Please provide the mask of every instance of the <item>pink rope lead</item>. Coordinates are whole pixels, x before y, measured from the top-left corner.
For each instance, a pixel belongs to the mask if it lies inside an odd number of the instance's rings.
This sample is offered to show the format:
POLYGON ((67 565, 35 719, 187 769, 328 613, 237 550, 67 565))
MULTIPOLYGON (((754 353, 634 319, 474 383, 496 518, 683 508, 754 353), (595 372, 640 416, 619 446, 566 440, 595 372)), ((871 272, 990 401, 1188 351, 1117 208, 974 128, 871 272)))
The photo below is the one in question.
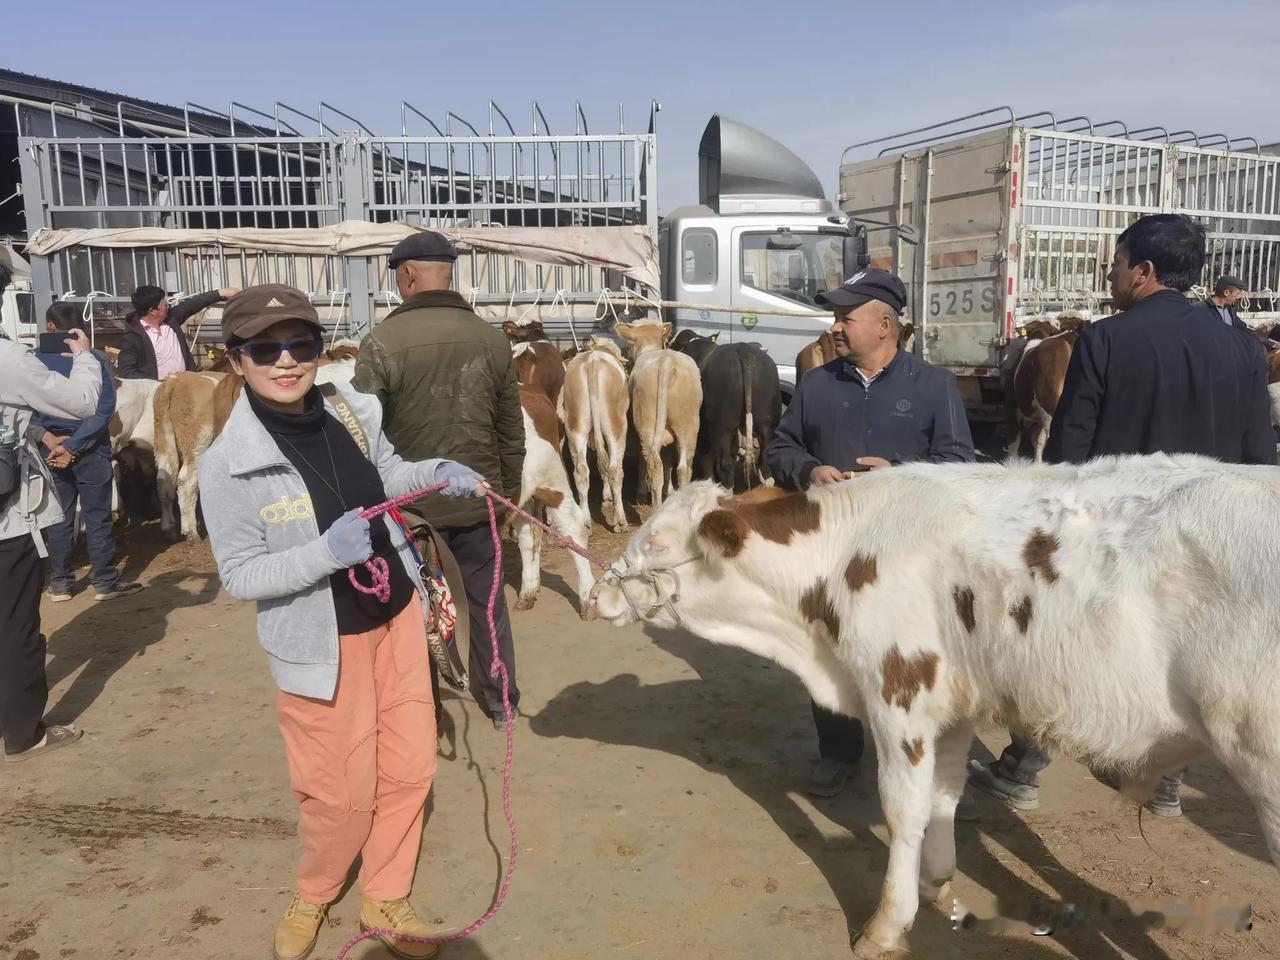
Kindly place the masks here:
MULTIPOLYGON (((500 677, 503 709, 506 723, 506 748, 502 784, 502 804, 511 839, 508 863, 499 892, 489 910, 470 925, 454 933, 426 938, 403 935, 387 929, 370 929, 350 939, 341 950, 337 960, 344 960, 352 949, 363 940, 380 937, 408 943, 448 943, 469 937, 488 923, 499 911, 507 898, 518 858, 518 837, 516 824, 511 809, 511 774, 513 762, 514 727, 512 710, 509 698, 509 675, 500 655, 495 619, 495 608, 502 586, 503 568, 501 538, 492 499, 499 496, 491 492, 485 497, 495 556, 493 580, 486 613, 493 657, 490 677, 500 677)), ((363 512, 362 517, 371 518, 443 488, 443 483, 393 499, 363 512)), ((372 593, 375 588, 367 588, 356 580, 353 568, 351 575, 352 584, 366 593, 372 593)))

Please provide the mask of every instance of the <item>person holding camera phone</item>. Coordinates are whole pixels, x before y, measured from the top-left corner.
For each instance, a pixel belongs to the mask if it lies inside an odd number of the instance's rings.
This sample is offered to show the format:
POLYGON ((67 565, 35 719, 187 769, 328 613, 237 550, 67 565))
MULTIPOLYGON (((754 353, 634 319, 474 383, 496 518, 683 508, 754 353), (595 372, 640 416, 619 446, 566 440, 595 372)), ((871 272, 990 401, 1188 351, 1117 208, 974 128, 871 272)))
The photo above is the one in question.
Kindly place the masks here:
MULTIPOLYGON (((887 271, 869 267, 850 276, 840 287, 818 294, 817 303, 833 311, 832 333, 838 358, 809 372, 799 384, 766 453, 771 471, 781 486, 794 490, 841 482, 859 473, 907 462, 967 462, 975 459, 971 436, 954 375, 900 349, 900 316, 907 303, 907 292, 900 278, 887 271)), ((838 795, 862 755, 865 735, 862 724, 854 718, 838 715, 814 703, 812 708, 818 735, 820 758, 812 770, 807 792, 823 798, 838 795)))
POLYGON ((73 726, 46 725, 42 719, 48 696, 45 638, 40 632, 41 558, 46 552, 41 531, 62 518, 48 466, 29 438, 31 418, 37 413, 79 421, 94 414, 102 387, 102 369, 89 350, 89 342, 83 331, 73 330, 65 340, 72 357, 66 376, 50 371, 27 345, 0 339, 0 727, 6 761, 26 761, 75 742, 83 734, 73 726))
MULTIPOLYGON (((52 602, 70 601, 76 576, 72 562, 77 530, 76 509, 78 504, 84 521, 86 542, 91 564, 90 580, 95 592, 95 601, 109 601, 141 591, 140 583, 123 581, 117 565, 112 518, 112 457, 108 428, 116 403, 110 366, 105 357, 94 352, 101 368, 101 393, 94 415, 79 421, 41 414, 33 418, 30 438, 45 446, 57 497, 64 517, 48 529, 48 543, 51 571, 49 592, 52 602)), ((39 359, 51 370, 66 376, 72 362, 62 342, 69 331, 79 328, 83 322, 79 306, 67 301, 52 304, 46 312, 46 333, 38 348, 39 359)))

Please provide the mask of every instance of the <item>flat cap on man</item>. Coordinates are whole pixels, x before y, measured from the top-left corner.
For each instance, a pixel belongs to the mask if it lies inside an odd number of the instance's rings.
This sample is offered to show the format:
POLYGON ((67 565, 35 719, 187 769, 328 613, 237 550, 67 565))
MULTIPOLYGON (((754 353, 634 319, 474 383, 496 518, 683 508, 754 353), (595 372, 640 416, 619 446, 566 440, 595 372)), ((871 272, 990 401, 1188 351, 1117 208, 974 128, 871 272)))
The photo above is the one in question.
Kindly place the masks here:
POLYGON ((894 273, 878 268, 867 268, 852 275, 836 288, 819 293, 815 299, 819 306, 830 308, 837 307, 845 308, 856 307, 873 300, 883 302, 900 315, 907 305, 907 294, 904 284, 894 273))
POLYGON ((416 261, 454 262, 457 258, 457 253, 453 244, 441 234, 431 231, 421 231, 404 238, 395 245, 389 256, 389 267, 393 270, 404 262, 416 261))

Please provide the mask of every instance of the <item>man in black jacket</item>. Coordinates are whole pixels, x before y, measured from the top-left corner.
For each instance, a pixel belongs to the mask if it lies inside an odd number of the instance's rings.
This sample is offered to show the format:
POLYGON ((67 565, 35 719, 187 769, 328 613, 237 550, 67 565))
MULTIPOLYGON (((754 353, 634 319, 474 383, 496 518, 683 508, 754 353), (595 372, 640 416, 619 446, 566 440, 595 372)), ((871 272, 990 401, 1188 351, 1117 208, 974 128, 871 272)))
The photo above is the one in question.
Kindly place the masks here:
POLYGON ((143 285, 136 289, 131 298, 136 318, 129 323, 122 339, 116 365, 119 377, 129 379, 162 379, 173 373, 195 370, 196 366, 181 326, 193 315, 213 304, 227 299, 239 292, 239 288, 230 287, 191 296, 170 307, 164 290, 155 286, 143 285))
MULTIPOLYGON (((899 316, 906 303, 906 290, 899 278, 884 270, 868 269, 851 276, 842 286, 818 295, 818 303, 834 310, 832 330, 838 359, 809 372, 800 383, 766 453, 771 471, 781 485, 794 490, 840 482, 853 473, 912 461, 965 462, 975 458, 970 431, 953 375, 899 349, 899 316)), ((840 791, 863 751, 864 733, 861 722, 828 711, 814 703, 813 712, 818 734, 820 759, 811 773, 809 792, 818 796, 834 796, 840 791)))
POLYGON ((1226 324, 1245 331, 1250 329, 1239 316, 1236 305, 1243 294, 1246 285, 1244 281, 1237 277, 1229 275, 1224 275, 1215 281, 1214 294, 1205 301, 1204 305, 1214 318, 1226 324))
MULTIPOLYGON (((1204 305, 1188 301, 1184 294, 1202 275, 1206 244, 1204 227, 1184 215, 1163 214, 1141 218, 1119 236, 1110 277, 1113 305, 1122 312, 1091 324, 1081 332, 1067 369, 1061 401, 1053 419, 1044 459, 1056 463, 1081 463, 1108 454, 1192 453, 1235 463, 1276 464, 1264 356, 1253 333, 1222 322, 1209 322, 1204 305)), ((1038 775, 1050 759, 1031 742, 1016 736, 998 761, 986 766, 971 760, 969 783, 1019 810, 1038 808, 1038 775)), ((1172 817, 1181 814, 1178 794, 1182 773, 1168 775, 1147 806, 1154 814, 1172 817)))

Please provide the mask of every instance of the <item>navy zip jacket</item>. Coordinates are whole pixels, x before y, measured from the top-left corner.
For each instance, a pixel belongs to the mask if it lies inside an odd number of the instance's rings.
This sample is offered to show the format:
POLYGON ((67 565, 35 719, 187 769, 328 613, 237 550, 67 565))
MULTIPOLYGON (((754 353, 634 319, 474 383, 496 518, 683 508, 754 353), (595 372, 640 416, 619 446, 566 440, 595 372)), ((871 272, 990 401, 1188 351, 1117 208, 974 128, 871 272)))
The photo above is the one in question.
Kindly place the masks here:
POLYGON ((1215 312, 1171 289, 1152 294, 1124 313, 1101 319, 1082 330, 1067 369, 1062 396, 1053 420, 1045 451, 1046 461, 1078 463, 1109 454, 1193 453, 1235 463, 1276 464, 1264 354, 1255 335, 1227 326, 1215 312))
POLYGON ((850 472, 860 457, 880 457, 895 464, 916 461, 944 463, 973 461, 974 453, 969 427, 953 374, 900 349, 893 359, 867 387, 851 363, 841 358, 809 372, 801 381, 766 452, 769 468, 782 486, 801 491, 809 486, 809 473, 820 464, 850 472))
MULTIPOLYGON (((93 350, 93 355, 102 368, 102 387, 94 414, 82 421, 67 420, 37 414, 32 420, 45 430, 68 437, 63 448, 80 458, 93 450, 110 457, 109 424, 116 408, 116 394, 109 362, 103 354, 93 350)), ((68 377, 72 364, 72 357, 59 354, 37 353, 38 357, 49 370, 68 377)))

